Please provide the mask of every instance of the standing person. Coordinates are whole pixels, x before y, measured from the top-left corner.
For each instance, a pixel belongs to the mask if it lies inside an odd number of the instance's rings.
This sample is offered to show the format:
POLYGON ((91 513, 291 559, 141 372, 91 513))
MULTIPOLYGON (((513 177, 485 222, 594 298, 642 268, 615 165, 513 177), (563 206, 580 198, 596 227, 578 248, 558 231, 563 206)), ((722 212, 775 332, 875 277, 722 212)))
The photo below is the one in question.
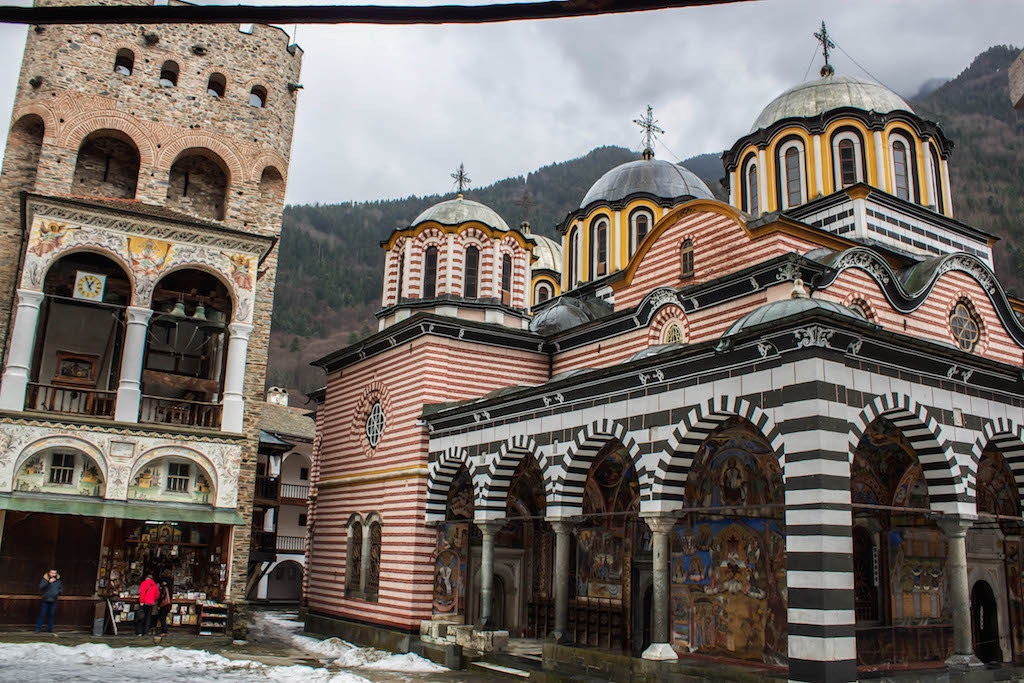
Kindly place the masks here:
POLYGON ((142 636, 148 634, 151 627, 151 622, 153 615, 153 610, 158 600, 160 591, 158 586, 154 580, 152 574, 148 574, 140 586, 139 599, 141 618, 136 620, 136 632, 137 636, 142 636))
POLYGON ((163 577, 160 582, 159 600, 158 604, 159 608, 157 620, 161 629, 161 635, 166 635, 168 631, 167 626, 167 619, 171 608, 172 600, 172 592, 167 578, 163 577))
POLYGON ((63 591, 63 584, 56 569, 52 569, 44 574, 39 586, 41 597, 41 607, 35 630, 38 634, 41 630, 45 619, 47 620, 49 633, 53 633, 56 601, 63 591))

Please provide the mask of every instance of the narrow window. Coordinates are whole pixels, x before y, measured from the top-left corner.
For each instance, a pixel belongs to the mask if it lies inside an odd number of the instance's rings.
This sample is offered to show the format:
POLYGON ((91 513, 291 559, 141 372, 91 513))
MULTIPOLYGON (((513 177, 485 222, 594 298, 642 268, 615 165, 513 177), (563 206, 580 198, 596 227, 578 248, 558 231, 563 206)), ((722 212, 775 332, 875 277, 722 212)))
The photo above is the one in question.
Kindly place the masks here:
POLYGON ((190 475, 190 466, 186 463, 176 463, 172 462, 168 464, 167 490, 173 492, 187 492, 190 475))
POLYGON ((639 249, 649 231, 650 223, 650 217, 645 213, 641 212, 636 214, 634 220, 634 237, 630 256, 639 249))
POLYGON ((75 457, 73 453, 53 453, 52 455, 49 482, 53 484, 72 484, 75 465, 75 457))
POLYGON ((124 48, 120 48, 116 55, 114 65, 114 72, 120 75, 128 76, 132 75, 134 63, 134 54, 130 49, 124 48))
POLYGON ((299 479, 302 481, 307 481, 309 478, 309 467, 301 467, 299 474, 299 479))
POLYGON ((606 221, 602 220, 597 223, 592 231, 592 246, 593 256, 592 261, 594 277, 604 276, 607 272, 607 231, 608 225, 606 221))
POLYGON ((370 561, 366 578, 366 598, 369 600, 376 600, 379 588, 380 576, 380 567, 382 536, 382 528, 379 522, 375 521, 370 524, 368 541, 369 543, 369 557, 370 561))
POLYGON ((750 164, 747 174, 747 189, 748 203, 747 210, 752 216, 756 217, 760 215, 759 196, 759 185, 757 169, 756 165, 750 164))
POLYGON ((856 164, 854 143, 848 139, 841 140, 838 146, 839 154, 841 186, 846 187, 855 184, 857 180, 856 164))
POLYGON ((308 513, 299 513, 298 518, 298 526, 303 527, 307 526, 308 517, 308 513))
POLYGON ((405 254, 401 253, 398 260, 398 276, 396 296, 396 303, 401 301, 403 293, 404 276, 405 254))
POLYGON ((577 276, 577 262, 578 240, 578 231, 574 228, 570 234, 568 254, 568 275, 567 282, 569 289, 575 285, 577 276))
POLYGON ((436 294, 437 261, 438 253, 436 246, 431 246, 426 249, 424 264, 423 287, 422 298, 434 298, 436 294))
POLYGON ((512 259, 510 255, 504 254, 502 261, 501 281, 502 295, 502 302, 508 305, 511 303, 512 274, 512 259))
POLYGON ((535 303, 539 304, 550 299, 551 295, 550 288, 545 284, 542 283, 537 286, 536 290, 535 303))
POLYGON ((212 73, 209 79, 207 89, 208 95, 215 97, 224 97, 226 89, 226 80, 224 75, 220 73, 212 73))
POLYGON ((934 180, 935 196, 933 200, 937 209, 940 214, 945 214, 943 186, 941 175, 941 167, 935 154, 933 148, 933 153, 931 159, 932 171, 934 180))
POLYGON ((252 87, 249 97, 249 104, 254 107, 259 108, 265 107, 267 102, 267 93, 266 89, 258 85, 252 87))
POLYGON ((349 525, 346 564, 346 575, 345 588, 347 594, 351 594, 361 589, 361 563, 363 539, 363 528, 360 520, 352 520, 349 525))
POLYGON ((161 68, 159 84, 163 87, 175 87, 178 82, 179 66, 173 61, 167 60, 161 68))
POLYGON ((479 249, 474 246, 467 247, 465 258, 465 268, 464 297, 468 299, 476 298, 478 294, 479 256, 479 249))
POLYGON ((909 192, 909 182, 907 158, 907 151, 906 147, 902 141, 895 141, 892 148, 893 152, 893 165, 895 185, 895 193, 897 197, 909 201, 910 197, 909 192))
POLYGON ((790 147, 785 154, 785 159, 788 207, 794 207, 802 204, 802 185, 799 152, 796 147, 790 147))
POLYGON ((687 239, 682 242, 680 249, 680 277, 685 278, 692 277, 694 273, 694 249, 692 240, 687 239))

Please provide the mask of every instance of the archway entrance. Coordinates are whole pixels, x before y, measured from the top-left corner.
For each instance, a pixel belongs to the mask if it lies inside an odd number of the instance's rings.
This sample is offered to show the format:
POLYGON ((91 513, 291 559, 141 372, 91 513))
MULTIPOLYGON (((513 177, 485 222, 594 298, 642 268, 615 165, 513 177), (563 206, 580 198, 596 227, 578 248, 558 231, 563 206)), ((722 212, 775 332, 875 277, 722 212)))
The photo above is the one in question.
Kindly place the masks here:
POLYGON ((865 431, 854 452, 851 476, 851 497, 854 507, 854 586, 858 666, 873 669, 944 661, 952 652, 952 619, 948 597, 945 537, 932 519, 927 483, 915 450, 900 428, 887 418, 879 416, 865 431))
POLYGON ((304 570, 301 564, 295 561, 290 560, 279 563, 269 574, 267 585, 267 599, 276 601, 299 602, 301 595, 303 575, 304 570))
POLYGON ((685 488, 685 509, 690 510, 674 527, 671 538, 671 602, 673 647, 679 652, 740 659, 781 666, 787 662, 787 611, 785 538, 783 517, 784 485, 777 455, 754 424, 739 417, 730 417, 705 439, 695 455, 685 488))
POLYGON ((971 593, 971 615, 972 641, 975 654, 982 661, 987 663, 1002 661, 1002 651, 999 643, 998 610, 996 599, 991 586, 984 579, 975 583, 971 593))

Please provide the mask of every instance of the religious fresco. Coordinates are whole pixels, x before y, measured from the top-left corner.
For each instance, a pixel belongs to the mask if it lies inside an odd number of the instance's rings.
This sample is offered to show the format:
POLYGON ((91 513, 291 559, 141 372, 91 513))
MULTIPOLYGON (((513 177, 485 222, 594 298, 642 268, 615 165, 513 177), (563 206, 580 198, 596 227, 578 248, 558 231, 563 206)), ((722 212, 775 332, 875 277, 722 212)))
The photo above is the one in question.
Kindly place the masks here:
POLYGON ((190 479, 185 490, 181 491, 169 491, 165 487, 167 467, 167 460, 152 462, 142 467, 128 486, 128 499, 175 502, 185 502, 197 504, 203 504, 210 503, 212 488, 206 474, 193 463, 189 466, 190 479))
MULTIPOLYGON (((990 444, 983 452, 979 465, 976 489, 978 512, 1011 517, 1021 517, 1020 497, 1013 474, 1001 451, 990 444)), ((1020 538, 1024 528, 1020 523, 1012 520, 1000 519, 997 524, 1003 535, 1003 547, 1011 641, 1014 661, 1024 661, 1024 577, 1020 538)), ((994 526, 982 517, 979 523, 994 526)))
POLYGON ((467 468, 461 467, 450 484, 447 506, 447 521, 437 526, 437 539, 434 554, 434 581, 432 607, 432 614, 452 617, 465 615, 469 570, 471 522, 474 510, 472 480, 467 468))
MULTIPOLYGON (((724 514, 690 513, 672 529, 670 577, 673 646, 681 653, 700 653, 783 665, 787 659, 785 538, 783 519, 772 517, 767 509, 753 509, 749 517, 741 513, 724 514)), ((784 490, 777 456, 755 427, 740 418, 729 419, 707 439, 696 454, 686 487, 686 507, 714 507, 734 505, 764 506, 781 503, 784 490)))
POLYGON ((930 509, 927 482, 911 443, 897 426, 881 416, 865 431, 855 451, 851 473, 852 503, 868 507, 855 508, 855 550, 862 555, 855 559, 855 610, 858 624, 857 639, 858 665, 880 667, 943 660, 951 651, 951 623, 945 537, 927 514, 930 509))
POLYGON ((48 474, 47 465, 50 461, 50 454, 40 453, 28 458, 20 469, 14 480, 13 490, 18 492, 39 493, 53 493, 97 497, 102 496, 104 480, 100 469, 92 460, 81 455, 75 455, 76 469, 69 483, 52 483, 48 474))

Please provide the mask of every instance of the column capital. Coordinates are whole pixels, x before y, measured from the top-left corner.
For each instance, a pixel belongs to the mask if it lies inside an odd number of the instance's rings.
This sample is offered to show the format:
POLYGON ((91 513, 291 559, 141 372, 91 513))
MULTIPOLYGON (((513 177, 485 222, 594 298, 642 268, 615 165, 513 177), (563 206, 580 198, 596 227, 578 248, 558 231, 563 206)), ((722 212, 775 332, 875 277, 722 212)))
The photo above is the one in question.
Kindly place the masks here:
POLYGON ((45 296, 44 292, 38 290, 24 289, 18 289, 17 292, 19 306, 30 306, 36 308, 40 306, 45 296))
POLYGON ((576 522, 570 518, 546 518, 545 520, 551 525, 556 534, 567 534, 571 532, 576 525, 576 522))
POLYGON ((125 308, 127 316, 127 324, 147 324, 153 314, 153 310, 149 307, 135 306, 129 306, 125 308))
POLYGON ((252 324, 237 322, 233 322, 228 325, 228 330, 231 338, 241 338, 247 341, 249 338, 254 328, 252 324))
POLYGON ((669 533, 679 519, 675 513, 653 513, 640 516, 645 521, 652 532, 656 534, 663 533, 669 533))
POLYGON ((972 515, 951 515, 940 518, 937 523, 947 537, 965 537, 968 529, 976 522, 978 518, 972 515))
POLYGON ((505 520, 474 520, 473 524, 478 527, 484 536, 493 536, 505 526, 505 520))

